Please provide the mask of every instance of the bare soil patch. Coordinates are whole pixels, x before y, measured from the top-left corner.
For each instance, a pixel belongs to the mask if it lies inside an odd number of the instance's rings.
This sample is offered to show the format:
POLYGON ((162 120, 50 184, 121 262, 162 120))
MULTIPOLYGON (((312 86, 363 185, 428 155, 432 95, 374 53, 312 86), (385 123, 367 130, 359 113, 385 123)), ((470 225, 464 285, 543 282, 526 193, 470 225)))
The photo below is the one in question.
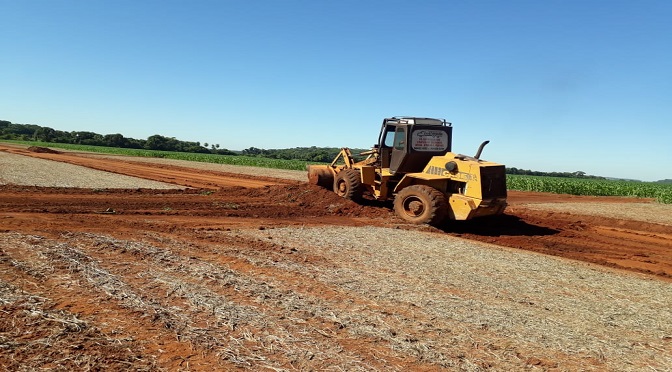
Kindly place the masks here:
POLYGON ((44 147, 32 146, 30 147, 28 147, 27 150, 32 152, 39 153, 59 154, 62 152, 56 150, 44 147))
POLYGON ((657 205, 640 200, 587 198, 512 192, 506 217, 447 224, 440 229, 409 225, 396 218, 388 205, 351 203, 326 190, 296 181, 271 178, 272 171, 263 171, 264 178, 209 169, 190 170, 184 165, 99 158, 76 154, 50 154, 4 149, 0 150, 187 186, 183 189, 150 189, 62 188, 15 185, 0 186, 0 340, 0 368, 9 370, 24 369, 206 370, 239 368, 253 370, 322 370, 336 367, 345 370, 548 370, 664 370, 672 365, 671 330, 672 227, 664 221, 641 221, 613 212, 590 215, 586 210, 622 210, 630 205, 656 212, 657 205), (550 209, 555 205, 587 206, 580 210, 550 209))

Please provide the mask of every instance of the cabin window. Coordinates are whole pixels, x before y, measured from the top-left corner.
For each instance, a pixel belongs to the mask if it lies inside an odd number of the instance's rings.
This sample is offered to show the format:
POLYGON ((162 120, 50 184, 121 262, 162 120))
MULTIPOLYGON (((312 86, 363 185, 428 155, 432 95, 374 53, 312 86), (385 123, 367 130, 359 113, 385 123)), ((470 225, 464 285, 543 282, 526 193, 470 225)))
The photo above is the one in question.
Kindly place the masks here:
POLYGON ((405 128, 401 127, 403 128, 397 128, 394 138, 394 148, 397 150, 404 150, 406 145, 406 135, 405 128))

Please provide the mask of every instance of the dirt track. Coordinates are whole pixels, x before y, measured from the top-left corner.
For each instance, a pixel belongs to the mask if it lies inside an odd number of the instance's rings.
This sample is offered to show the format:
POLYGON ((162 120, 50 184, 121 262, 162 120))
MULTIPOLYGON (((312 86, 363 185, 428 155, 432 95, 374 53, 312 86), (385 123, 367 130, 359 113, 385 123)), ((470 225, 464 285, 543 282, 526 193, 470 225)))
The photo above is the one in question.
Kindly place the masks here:
MULTIPOLYGON (((628 220, 596 215, 581 215, 533 207, 538 205, 574 202, 598 205, 603 209, 629 201, 641 207, 641 201, 618 198, 584 198, 532 193, 510 192, 510 209, 503 218, 448 224, 441 229, 406 225, 394 217, 388 206, 358 205, 338 198, 331 192, 294 181, 247 176, 139 161, 99 159, 72 153, 57 154, 37 153, 15 148, 1 148, 5 151, 191 187, 186 190, 115 190, 0 186, 0 230, 3 234, 0 258, 0 293, 15 300, 1 309, 23 330, 33 328, 37 334, 24 337, 25 344, 9 344, 18 360, 31 359, 31 345, 48 363, 59 360, 73 369, 91 365, 119 368, 160 368, 205 370, 228 367, 302 369, 338 366, 353 370, 418 369, 452 368, 463 369, 560 368, 610 369, 622 365, 604 356, 549 347, 541 351, 519 339, 517 347, 507 346, 500 333, 483 328, 471 335, 477 340, 493 339, 492 344, 477 347, 457 337, 451 340, 460 351, 438 353, 430 344, 420 344, 409 339, 427 337, 439 344, 442 332, 434 328, 411 330, 404 318, 415 324, 448 324, 432 318, 427 308, 399 307, 362 296, 347 295, 316 272, 293 276, 292 271, 321 266, 326 271, 341 264, 327 253, 298 245, 274 243, 288 237, 270 233, 288 227, 307 229, 372 226, 408 230, 410 234, 428 234, 428 241, 450 236, 512 247, 633 272, 655 280, 648 283, 665 292, 672 277, 672 223, 628 220), (76 350, 69 350, 67 337, 86 328, 90 346, 85 345, 87 359, 78 359, 76 350), (29 341, 45 338, 64 343, 59 351, 41 349, 29 341), (349 308, 380 309, 370 318, 358 320, 349 308), (248 231, 269 232, 263 239, 249 235, 248 231), (400 332, 408 339, 402 342, 388 332, 400 332), (385 327, 386 337, 372 330, 385 327)), ((664 359, 645 362, 662 369, 670 357, 670 333, 657 334, 664 359)), ((9 359, 0 358, 0 366, 15 367, 9 359)), ((9 324, 0 324, 0 331, 7 332, 9 324)))
POLYGON ((93 169, 142 178, 194 188, 209 188, 214 189, 231 186, 252 187, 259 187, 269 185, 296 183, 291 181, 261 176, 253 177, 237 174, 229 174, 222 172, 213 172, 204 170, 160 164, 149 165, 148 163, 139 161, 118 160, 111 158, 92 158, 86 154, 81 154, 69 152, 50 152, 32 151, 19 147, 0 146, 0 150, 12 154, 24 155, 42 159, 68 163, 93 169))
MULTIPOLYGON (((52 212, 39 214, 41 218, 61 220, 59 213, 82 213, 86 215, 112 208, 124 216, 111 223, 116 226, 123 226, 131 215, 159 215, 178 219, 186 228, 200 225, 203 219, 227 216, 238 217, 234 220, 217 220, 218 225, 240 225, 243 217, 253 218, 253 224, 279 226, 289 223, 308 223, 312 225, 332 225, 362 223, 385 226, 400 224, 388 207, 350 205, 345 209, 329 209, 328 204, 344 204, 332 195, 295 181, 261 176, 266 171, 259 170, 260 176, 243 175, 148 162, 109 158, 97 158, 74 153, 41 153, 13 147, 0 147, 1 151, 84 166, 89 168, 195 188, 197 190, 172 192, 151 190, 135 191, 108 190, 104 191, 53 189, 46 188, 4 187, 0 193, 3 202, 1 212, 29 211, 52 212), (207 198, 198 196, 213 193, 207 198)), ((448 224, 442 229, 444 233, 514 248, 519 248, 653 275, 664 278, 672 278, 672 215, 672 208, 656 209, 651 201, 625 198, 585 197, 510 191, 507 215, 503 218, 448 224), (647 219, 643 211, 644 218, 637 220, 618 218, 618 211, 609 210, 610 205, 622 210, 628 202, 634 207, 649 207, 651 214, 670 212, 662 221, 651 217, 647 219), (595 215, 558 212, 552 209, 535 207, 551 204, 559 205, 568 203, 582 203, 595 215)), ((101 222, 101 229, 106 230, 105 222, 101 222)))

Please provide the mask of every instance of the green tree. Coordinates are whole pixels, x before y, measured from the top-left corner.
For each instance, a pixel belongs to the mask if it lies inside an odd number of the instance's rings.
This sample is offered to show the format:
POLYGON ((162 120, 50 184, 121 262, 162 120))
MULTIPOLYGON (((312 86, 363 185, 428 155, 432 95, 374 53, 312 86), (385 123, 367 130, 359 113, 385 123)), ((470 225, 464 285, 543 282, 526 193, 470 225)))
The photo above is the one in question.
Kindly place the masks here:
POLYGON ((47 127, 39 127, 39 128, 35 130, 34 135, 33 135, 35 140, 40 141, 47 142, 51 142, 54 137, 56 133, 56 132, 53 128, 47 127))
POLYGON ((122 135, 117 133, 118 134, 110 134, 106 135, 103 137, 103 141, 105 146, 114 147, 126 147, 127 142, 128 142, 126 138, 122 135))
POLYGON ((155 150, 167 150, 168 140, 168 138, 157 134, 158 135, 153 135, 147 138, 147 140, 145 143, 145 147, 146 149, 155 150))

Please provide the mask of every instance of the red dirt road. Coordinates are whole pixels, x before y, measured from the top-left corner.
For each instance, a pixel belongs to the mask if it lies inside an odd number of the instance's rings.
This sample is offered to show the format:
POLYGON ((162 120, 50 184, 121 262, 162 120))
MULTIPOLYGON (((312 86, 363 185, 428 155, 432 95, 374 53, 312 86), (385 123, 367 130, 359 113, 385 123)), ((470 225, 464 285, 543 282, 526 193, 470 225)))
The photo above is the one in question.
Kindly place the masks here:
MULTIPOLYGON (((12 147, 2 147, 3 151, 84 166, 99 170, 187 186, 195 189, 180 191, 137 190, 133 191, 102 191, 0 186, 0 212, 5 217, 1 225, 5 230, 28 231, 44 231, 50 225, 61 231, 73 229, 105 231, 112 229, 135 228, 150 215, 168 229, 192 229, 210 225, 223 226, 259 225, 280 226, 289 224, 330 225, 398 225, 410 229, 394 216, 387 205, 375 204, 363 206, 343 201, 327 191, 292 181, 202 170, 159 164, 87 157, 72 153, 40 153, 12 147), (107 209, 114 210, 114 214, 104 213, 107 209)), ((436 233, 444 233, 503 246, 528 250, 651 275, 663 279, 672 279, 672 226, 613 218, 534 210, 520 206, 529 203, 561 203, 569 201, 576 203, 643 202, 636 199, 583 197, 513 191, 509 193, 509 208, 505 216, 501 218, 449 223, 436 233)))
MULTIPOLYGON (((672 279, 672 226, 600 217, 531 210, 520 208, 499 218, 450 223, 441 229, 410 226, 397 219, 388 206, 364 206, 341 200, 329 191, 304 184, 255 188, 230 187, 217 190, 195 189, 170 191, 144 190, 114 190, 58 189, 20 186, 0 186, 0 231, 19 231, 27 233, 57 234, 63 231, 91 231, 102 232, 144 229, 168 231, 179 230, 186 234, 195 229, 209 228, 274 227, 290 225, 361 225, 396 226, 407 229, 423 229, 503 246, 528 250, 646 274, 663 279, 672 279)), ((524 193, 510 192, 511 205, 527 200, 524 193)), ((548 195, 547 200, 559 199, 559 196, 548 195)))

